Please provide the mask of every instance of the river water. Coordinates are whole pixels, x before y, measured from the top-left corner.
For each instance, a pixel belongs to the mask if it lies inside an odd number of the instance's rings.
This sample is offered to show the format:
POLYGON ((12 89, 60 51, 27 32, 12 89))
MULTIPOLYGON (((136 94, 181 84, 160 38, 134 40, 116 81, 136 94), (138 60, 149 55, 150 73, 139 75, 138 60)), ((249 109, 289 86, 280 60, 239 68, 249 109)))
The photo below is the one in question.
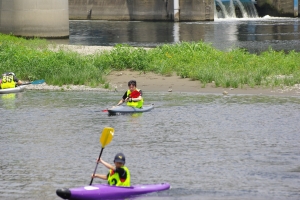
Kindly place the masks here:
POLYGON ((70 39, 58 40, 54 42, 75 45, 100 46, 112 46, 118 44, 128 44, 132 46, 153 47, 164 44, 173 44, 182 41, 203 41, 211 44, 218 49, 227 51, 226 50, 239 47, 247 49, 250 52, 257 52, 266 51, 270 47, 276 50, 282 50, 289 51, 291 50, 300 51, 300 18, 282 18, 269 17, 265 18, 241 19, 218 19, 214 21, 188 22, 172 23, 174 22, 156 22, 112 21, 82 20, 84 21, 70 21, 70 39))
MULTIPOLYGON (((80 91, 82 92, 42 91, 28 91, 12 95, 0 95, 0 110, 2 117, 0 123, 0 150, 1 154, 0 165, 0 199, 33 199, 58 200, 55 190, 62 187, 75 187, 89 184, 91 175, 96 166, 95 161, 101 149, 99 138, 103 128, 109 126, 115 128, 115 135, 112 141, 103 151, 102 158, 112 163, 115 153, 122 152, 126 155, 126 164, 131 171, 132 184, 169 182, 172 186, 170 190, 143 196, 137 199, 146 200, 158 200, 238 199, 300 199, 300 122, 300 97, 251 95, 227 95, 184 93, 144 93, 145 104, 153 103, 155 107, 152 111, 137 115, 124 115, 110 116, 102 110, 118 102, 123 93, 80 91)), ((97 173, 107 173, 107 169, 99 164, 97 173)), ((93 183, 104 183, 100 179, 93 183)))

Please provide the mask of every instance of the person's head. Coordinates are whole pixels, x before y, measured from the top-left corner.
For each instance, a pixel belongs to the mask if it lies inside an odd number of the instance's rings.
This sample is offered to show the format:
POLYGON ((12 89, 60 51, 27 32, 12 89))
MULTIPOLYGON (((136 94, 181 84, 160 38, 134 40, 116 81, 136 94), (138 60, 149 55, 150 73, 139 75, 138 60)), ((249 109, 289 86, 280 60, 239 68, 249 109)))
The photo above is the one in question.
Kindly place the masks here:
POLYGON ((114 159, 115 166, 118 168, 119 168, 125 165, 125 155, 122 153, 117 153, 114 159))
POLYGON ((15 75, 13 72, 9 72, 8 75, 16 76, 15 75))
POLYGON ((136 88, 136 81, 135 80, 131 80, 128 82, 128 86, 131 91, 134 91, 136 88))

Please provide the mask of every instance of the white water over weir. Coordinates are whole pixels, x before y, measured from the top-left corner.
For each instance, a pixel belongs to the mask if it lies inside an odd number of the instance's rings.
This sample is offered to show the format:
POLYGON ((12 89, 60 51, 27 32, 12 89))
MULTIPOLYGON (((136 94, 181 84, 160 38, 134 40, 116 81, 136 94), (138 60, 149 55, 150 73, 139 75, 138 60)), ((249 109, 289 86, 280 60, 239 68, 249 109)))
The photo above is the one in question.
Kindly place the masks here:
POLYGON ((258 16, 256 9, 254 5, 254 1, 252 0, 215 0, 215 18, 257 18, 258 16))

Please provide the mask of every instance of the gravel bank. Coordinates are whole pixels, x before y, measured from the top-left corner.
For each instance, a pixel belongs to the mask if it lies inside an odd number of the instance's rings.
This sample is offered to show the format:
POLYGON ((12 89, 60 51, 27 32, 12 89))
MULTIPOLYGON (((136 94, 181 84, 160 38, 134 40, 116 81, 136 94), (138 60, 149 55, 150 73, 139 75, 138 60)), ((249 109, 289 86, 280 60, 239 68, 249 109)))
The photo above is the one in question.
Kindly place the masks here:
POLYGON ((92 88, 87 86, 81 85, 66 85, 58 86, 48 85, 45 83, 42 84, 30 85, 25 86, 27 90, 48 90, 65 91, 110 91, 110 90, 98 87, 99 88, 92 88))

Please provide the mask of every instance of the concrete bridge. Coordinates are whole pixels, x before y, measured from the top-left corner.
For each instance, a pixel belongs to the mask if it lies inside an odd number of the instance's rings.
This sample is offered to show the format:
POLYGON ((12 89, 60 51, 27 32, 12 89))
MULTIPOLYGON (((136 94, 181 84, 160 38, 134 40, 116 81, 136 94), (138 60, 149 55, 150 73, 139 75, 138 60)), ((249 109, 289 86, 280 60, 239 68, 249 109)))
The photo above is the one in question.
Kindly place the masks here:
MULTIPOLYGON (((8 34, 11 33, 18 36, 33 37, 60 38, 69 36, 69 19, 119 20, 160 21, 214 21, 215 0, 0 0, 0 32, 8 34)), ((266 15, 279 16, 293 16, 297 17, 299 12, 299 4, 298 0, 257 0, 256 6, 260 16, 266 15)), ((232 0, 235 1, 256 1, 254 0, 232 0)), ((222 1, 230 1, 228 0, 219 0, 222 1)))
POLYGON ((33 37, 46 37, 60 38, 69 36, 69 17, 68 0, 0 0, 0 33, 11 34, 18 36, 33 37))

